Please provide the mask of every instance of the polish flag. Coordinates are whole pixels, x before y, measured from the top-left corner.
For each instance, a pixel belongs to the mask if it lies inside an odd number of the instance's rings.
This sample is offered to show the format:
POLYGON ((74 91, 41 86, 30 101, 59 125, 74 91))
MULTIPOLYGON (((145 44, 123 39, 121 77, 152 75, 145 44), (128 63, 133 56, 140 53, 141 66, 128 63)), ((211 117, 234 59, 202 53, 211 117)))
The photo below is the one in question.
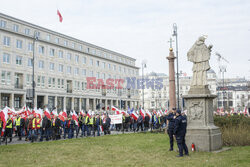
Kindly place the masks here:
POLYGON ((52 113, 54 116, 58 116, 57 110, 55 108, 52 112, 52 113))
POLYGON ((134 119, 134 120, 138 121, 137 120, 139 116, 134 112, 132 112, 132 116, 134 119))
POLYGON ((164 112, 165 116, 166 115, 168 111, 167 112, 167 108, 164 112))
POLYGON ((148 110, 147 111, 146 109, 146 113, 151 119, 152 115, 148 110))
POLYGON ((2 120, 3 124, 2 129, 1 136, 3 136, 5 131, 6 125, 8 118, 8 109, 5 107, 0 113, 0 119, 2 120))
POLYGON ((61 111, 59 114, 58 118, 62 121, 65 121, 65 118, 63 113, 65 113, 61 111))
POLYGON ((59 10, 57 10, 57 14, 59 17, 59 21, 62 22, 63 20, 63 18, 59 10))
POLYGON ((114 111, 119 110, 115 107, 113 106, 111 107, 112 111, 114 111))
POLYGON ((76 121, 77 125, 79 126, 78 120, 78 116, 74 110, 72 114, 71 112, 72 116, 72 119, 76 121))
POLYGON ((49 119, 51 119, 51 116, 49 111, 47 107, 44 112, 45 116, 49 119))
POLYGON ((142 116, 144 120, 146 115, 146 114, 144 110, 142 109, 140 109, 140 113, 142 116))
POLYGON ((246 115, 244 116, 249 115, 247 105, 244 110, 244 115, 246 115))

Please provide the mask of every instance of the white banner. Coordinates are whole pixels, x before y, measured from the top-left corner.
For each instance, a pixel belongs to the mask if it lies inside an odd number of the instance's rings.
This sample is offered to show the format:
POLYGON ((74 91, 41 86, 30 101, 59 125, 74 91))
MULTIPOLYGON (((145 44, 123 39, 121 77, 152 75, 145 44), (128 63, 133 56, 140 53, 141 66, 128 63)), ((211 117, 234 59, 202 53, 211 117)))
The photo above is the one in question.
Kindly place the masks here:
POLYGON ((122 122, 122 114, 117 114, 119 115, 109 115, 109 116, 111 120, 111 124, 121 124, 122 122))

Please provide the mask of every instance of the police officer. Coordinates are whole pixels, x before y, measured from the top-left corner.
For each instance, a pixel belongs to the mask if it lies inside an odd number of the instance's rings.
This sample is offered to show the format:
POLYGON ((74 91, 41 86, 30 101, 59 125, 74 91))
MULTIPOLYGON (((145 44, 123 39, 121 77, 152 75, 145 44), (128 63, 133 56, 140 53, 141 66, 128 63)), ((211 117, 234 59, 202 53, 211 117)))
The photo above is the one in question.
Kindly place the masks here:
POLYGON ((172 111, 171 109, 170 111, 166 118, 168 122, 168 127, 167 131, 169 136, 170 142, 170 147, 169 151, 173 151, 174 138, 173 134, 174 135, 173 129, 174 131, 175 117, 175 113, 176 109, 174 107, 172 111))
POLYGON ((19 138, 18 140, 19 140, 23 139, 20 137, 22 136, 21 131, 22 133, 21 124, 21 119, 20 115, 17 115, 16 122, 17 133, 19 138))
POLYGON ((175 125, 174 130, 174 134, 176 138, 177 143, 179 151, 179 155, 176 156, 179 157, 183 157, 183 150, 184 148, 185 155, 189 155, 187 145, 186 147, 185 139, 187 123, 187 119, 181 115, 181 111, 179 110, 177 110, 176 113, 175 125))

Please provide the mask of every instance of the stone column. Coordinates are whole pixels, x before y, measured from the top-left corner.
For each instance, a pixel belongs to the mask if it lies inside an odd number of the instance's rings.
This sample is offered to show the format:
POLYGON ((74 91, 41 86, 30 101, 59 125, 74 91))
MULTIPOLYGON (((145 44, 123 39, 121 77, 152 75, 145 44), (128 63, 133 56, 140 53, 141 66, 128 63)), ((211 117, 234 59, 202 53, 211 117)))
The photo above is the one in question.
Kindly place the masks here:
POLYGON ((11 93, 10 96, 10 108, 14 108, 14 93, 11 93))
POLYGON ((126 99, 125 104, 125 106, 124 107, 126 111, 128 107, 128 101, 126 99))
MULTIPOLYGON (((45 104, 48 108, 48 95, 45 95, 44 98, 44 106, 45 104)), ((37 95, 36 97, 35 100, 36 98, 35 102, 35 106, 37 106, 37 95)))
POLYGON ((86 98, 86 111, 89 111, 89 98, 86 98))
POLYGON ((108 107, 107 99, 103 99, 105 100, 105 111, 107 111, 107 105, 108 107))
POLYGON ((72 97, 71 100, 71 109, 74 110, 74 97, 72 97))
POLYGON ((111 99, 110 108, 110 112, 111 110, 112 105, 113 107, 113 99, 111 99))
POLYGON ((79 109, 81 112, 82 108, 82 98, 79 98, 79 109))
MULTIPOLYGON (((26 93, 24 93, 21 99, 21 107, 23 107, 26 103, 26 93)), ((1 103, 1 98, 0 100, 0 105, 1 103)))
POLYGON ((117 98, 116 103, 116 107, 120 108, 119 104, 119 100, 117 98))
MULTIPOLYGON (((54 102, 56 109, 58 109, 57 106, 57 96, 55 96, 55 104, 54 102)), ((57 112, 61 112, 59 111, 57 110, 57 112)))
POLYGON ((96 109, 96 98, 94 98, 93 101, 93 111, 97 110, 96 109))
POLYGON ((176 97, 175 80, 175 70, 174 61, 176 57, 174 55, 173 50, 172 48, 168 49, 170 50, 169 55, 167 58, 169 62, 169 109, 172 110, 172 108, 176 108, 176 97))
POLYGON ((63 99, 63 110, 66 110, 66 96, 64 96, 63 99))

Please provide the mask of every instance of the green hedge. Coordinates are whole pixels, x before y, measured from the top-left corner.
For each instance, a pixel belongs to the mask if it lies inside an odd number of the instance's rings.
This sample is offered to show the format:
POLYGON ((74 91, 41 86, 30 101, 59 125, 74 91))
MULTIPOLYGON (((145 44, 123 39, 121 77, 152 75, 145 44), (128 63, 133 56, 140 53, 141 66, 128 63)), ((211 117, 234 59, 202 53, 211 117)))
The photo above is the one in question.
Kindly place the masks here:
POLYGON ((250 145, 250 118, 242 116, 235 115, 233 116, 224 117, 216 116, 214 118, 214 122, 216 126, 220 127, 222 133, 223 145, 226 146, 243 146, 250 145))

